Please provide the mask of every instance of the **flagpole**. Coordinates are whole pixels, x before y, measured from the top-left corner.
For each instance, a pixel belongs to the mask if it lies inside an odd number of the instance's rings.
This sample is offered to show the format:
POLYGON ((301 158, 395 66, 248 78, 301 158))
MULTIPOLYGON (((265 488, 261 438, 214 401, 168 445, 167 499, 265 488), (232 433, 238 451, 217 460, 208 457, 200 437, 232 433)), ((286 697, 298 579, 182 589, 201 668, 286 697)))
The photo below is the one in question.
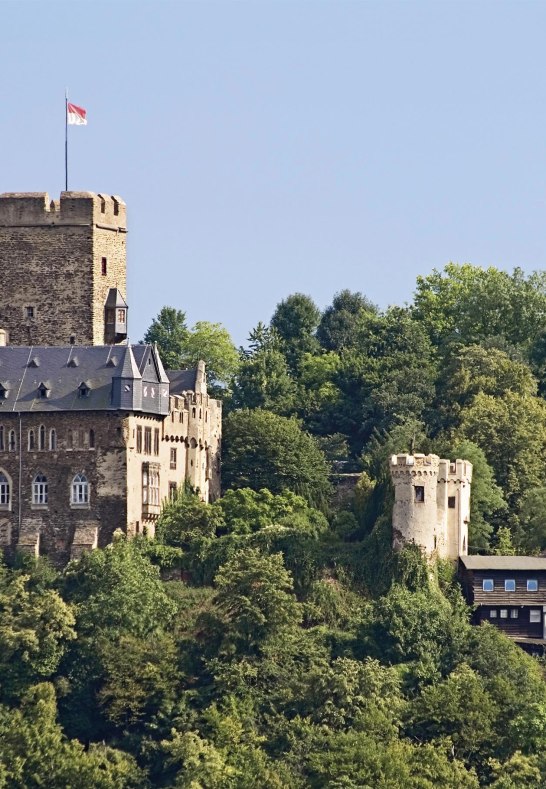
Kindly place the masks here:
POLYGON ((65 90, 65 191, 68 191, 68 95, 66 87, 65 90))

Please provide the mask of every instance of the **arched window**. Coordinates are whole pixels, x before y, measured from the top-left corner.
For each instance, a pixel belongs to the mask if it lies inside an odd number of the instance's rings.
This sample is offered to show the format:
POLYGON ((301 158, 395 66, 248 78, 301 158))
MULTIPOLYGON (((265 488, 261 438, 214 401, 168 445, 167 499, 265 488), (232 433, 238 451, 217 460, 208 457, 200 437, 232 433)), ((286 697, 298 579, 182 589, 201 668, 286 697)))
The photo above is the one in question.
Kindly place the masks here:
POLYGON ((17 445, 16 434, 14 430, 11 430, 9 434, 9 443, 8 445, 9 451, 16 451, 17 447, 17 445))
POLYGON ((89 484, 87 478, 82 472, 74 476, 71 487, 71 504, 89 504, 89 484))
POLYGON ((90 429, 89 434, 89 447, 94 449, 95 445, 95 431, 92 429, 90 429))
POLYGON ((196 409, 194 408, 192 408, 192 418, 195 418, 196 416, 196 409))
POLYGON ((28 450, 33 452, 36 448, 35 439, 35 434, 33 429, 28 430, 28 450))
POLYGON ((0 509, 9 509, 10 505, 10 486, 8 478, 0 471, 0 509))
POLYGON ((57 440, 55 427, 50 430, 49 439, 49 449, 53 451, 54 450, 56 450, 57 446, 57 440))
POLYGON ((67 448, 72 450, 73 446, 73 433, 71 429, 68 429, 67 434, 67 448))
POLYGON ((32 503, 35 505, 45 505, 48 501, 48 487, 47 478, 42 474, 37 474, 33 480, 32 493, 32 503))
POLYGON ((46 448, 46 430, 44 425, 41 425, 39 429, 39 449, 41 450, 45 450, 46 448))

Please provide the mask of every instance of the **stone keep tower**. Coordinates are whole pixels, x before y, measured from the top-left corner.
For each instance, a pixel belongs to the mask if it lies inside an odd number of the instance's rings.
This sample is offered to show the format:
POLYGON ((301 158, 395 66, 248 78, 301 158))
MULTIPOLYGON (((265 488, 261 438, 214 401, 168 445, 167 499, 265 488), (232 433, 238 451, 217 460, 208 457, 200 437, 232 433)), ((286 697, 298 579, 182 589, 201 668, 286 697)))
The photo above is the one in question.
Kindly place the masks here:
POLYGON ((457 560, 459 556, 468 554, 468 524, 470 517, 470 492, 472 477, 472 464, 464 460, 449 461, 434 455, 414 454, 392 455, 390 462, 390 471, 395 490, 395 499, 393 511, 393 547, 397 551, 410 541, 420 546, 428 557, 457 560))
POLYGON ((114 344, 127 338, 126 271, 126 204, 119 198, 84 192, 62 192, 59 200, 50 201, 48 193, 6 193, 0 195, 0 329, 6 333, 5 340, 11 345, 91 345, 114 344))

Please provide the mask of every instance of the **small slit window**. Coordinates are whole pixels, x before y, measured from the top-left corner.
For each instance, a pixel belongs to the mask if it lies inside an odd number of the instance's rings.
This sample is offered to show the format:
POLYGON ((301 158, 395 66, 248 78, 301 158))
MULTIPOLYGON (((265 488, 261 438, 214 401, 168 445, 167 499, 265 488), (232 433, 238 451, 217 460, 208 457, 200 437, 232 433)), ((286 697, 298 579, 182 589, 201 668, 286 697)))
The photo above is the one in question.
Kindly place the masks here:
POLYGON ((0 451, 4 451, 5 447, 4 431, 4 427, 0 425, 0 451))
POLYGON ((490 592, 494 591, 494 580, 492 579, 483 579, 482 584, 482 588, 484 592, 490 592))
POLYGON ((92 429, 90 429, 89 434, 89 447, 91 448, 95 448, 95 431, 92 429))
POLYGON ((17 443, 16 434, 14 430, 11 430, 9 434, 9 438, 8 447, 9 451, 16 451, 17 447, 17 443))
POLYGON ((28 433, 28 449, 29 451, 33 451, 36 449, 35 434, 33 429, 31 429, 28 433))
POLYGON ((424 503, 425 499, 425 493, 424 486, 415 486, 414 491, 414 499, 416 503, 424 503))
POLYGON ((451 509, 455 509, 456 505, 456 497, 454 496, 449 496, 448 499, 448 508, 451 509))
POLYGON ((504 583, 504 587, 505 591, 510 592, 514 592, 516 589, 516 584, 515 579, 506 579, 504 583))
POLYGON ((107 258, 102 256, 101 261, 101 272, 102 276, 106 276, 107 274, 107 258))
POLYGON ((52 450, 56 450, 57 446, 57 439, 55 427, 50 430, 49 439, 49 449, 52 450))
POLYGON ((43 451, 44 450, 46 449, 46 429, 44 425, 41 425, 39 429, 39 449, 43 451))

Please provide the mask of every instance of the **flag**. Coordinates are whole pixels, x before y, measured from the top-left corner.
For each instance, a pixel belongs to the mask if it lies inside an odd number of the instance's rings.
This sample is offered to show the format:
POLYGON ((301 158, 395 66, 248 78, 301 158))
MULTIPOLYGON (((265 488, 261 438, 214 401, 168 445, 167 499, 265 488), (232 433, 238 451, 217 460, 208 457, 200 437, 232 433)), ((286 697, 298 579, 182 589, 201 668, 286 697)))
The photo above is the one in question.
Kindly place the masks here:
POLYGON ((71 103, 67 103, 67 121, 69 125, 87 125, 86 110, 71 103))

